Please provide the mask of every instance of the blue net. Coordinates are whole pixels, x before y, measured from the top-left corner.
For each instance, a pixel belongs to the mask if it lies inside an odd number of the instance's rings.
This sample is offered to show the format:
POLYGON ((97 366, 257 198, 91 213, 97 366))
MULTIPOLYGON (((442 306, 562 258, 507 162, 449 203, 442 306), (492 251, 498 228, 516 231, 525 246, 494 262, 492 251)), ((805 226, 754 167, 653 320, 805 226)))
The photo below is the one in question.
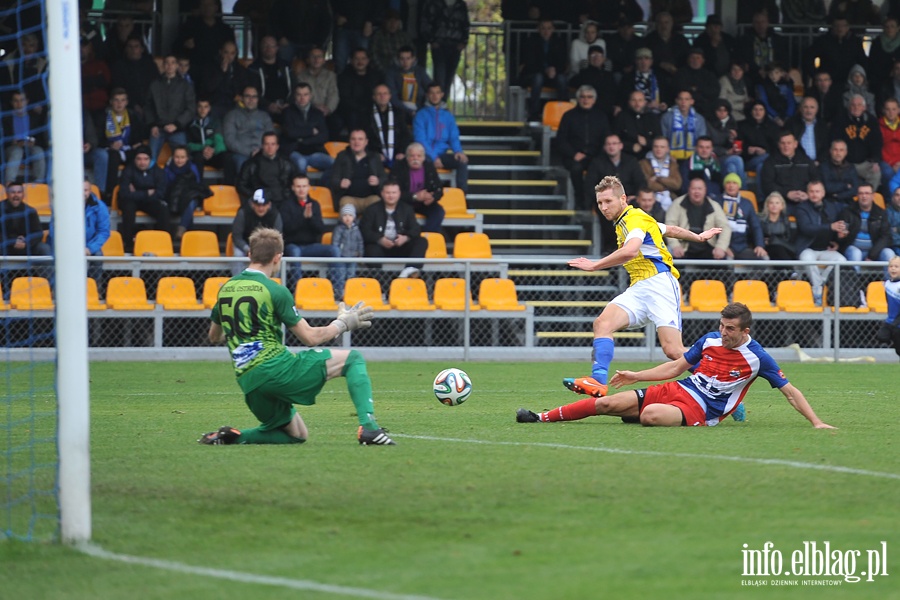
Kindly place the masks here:
POLYGON ((19 1, 11 8, 0 10, 0 49, 4 50, 0 67, 0 97, 2 132, 0 139, 0 170, 4 186, 0 195, 0 241, 2 245, 0 323, 3 359, 2 376, 3 393, 0 402, 0 536, 24 540, 52 540, 58 536, 59 522, 58 500, 57 405, 55 386, 55 319, 52 289, 52 259, 43 234, 49 223, 49 181, 50 165, 48 80, 44 3, 40 0, 19 1))

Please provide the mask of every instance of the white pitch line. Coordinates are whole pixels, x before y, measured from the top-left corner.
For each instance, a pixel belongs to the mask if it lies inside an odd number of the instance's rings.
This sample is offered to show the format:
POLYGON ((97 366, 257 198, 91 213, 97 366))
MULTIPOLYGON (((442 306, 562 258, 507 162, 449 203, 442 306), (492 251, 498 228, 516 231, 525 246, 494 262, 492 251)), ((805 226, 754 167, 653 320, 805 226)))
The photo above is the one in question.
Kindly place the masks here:
POLYGON ((92 544, 78 544, 74 548, 92 557, 176 572, 185 574, 202 576, 250 584, 275 586, 290 589, 311 591, 379 600, 439 600, 433 597, 414 595, 396 594, 367 589, 326 584, 313 581, 261 575, 236 571, 194 566, 172 561, 114 553, 92 544))
POLYGON ((784 466, 793 468, 824 471, 889 479, 900 480, 900 474, 874 471, 831 465, 825 465, 778 459, 758 458, 722 455, 713 455, 636 450, 604 447, 578 446, 565 444, 534 442, 511 442, 471 439, 449 438, 392 433, 392 437, 456 443, 467 443, 471 444, 524 447, 539 447, 599 452, 613 454, 684 458, 688 459, 717 460, 733 462, 743 462, 756 464, 784 466))

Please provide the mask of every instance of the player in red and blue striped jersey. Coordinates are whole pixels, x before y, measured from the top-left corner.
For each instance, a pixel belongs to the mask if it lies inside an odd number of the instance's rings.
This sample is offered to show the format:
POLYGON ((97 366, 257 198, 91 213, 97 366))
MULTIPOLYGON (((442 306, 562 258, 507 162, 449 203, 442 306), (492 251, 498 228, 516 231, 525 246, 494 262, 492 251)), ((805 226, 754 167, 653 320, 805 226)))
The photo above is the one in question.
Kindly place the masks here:
POLYGON ((788 381, 773 358, 749 335, 752 318, 750 310, 743 304, 731 303, 722 310, 718 332, 708 333, 695 343, 682 357, 643 371, 617 371, 610 382, 615 388, 644 381, 666 381, 691 370, 691 374, 685 379, 651 386, 645 389, 625 391, 607 397, 589 398, 538 414, 524 409, 517 410, 517 422, 546 422, 575 420, 597 415, 625 417, 639 417, 641 424, 647 426, 714 426, 735 410, 756 378, 761 377, 779 390, 796 410, 819 429, 834 429, 819 419, 801 392, 788 381))

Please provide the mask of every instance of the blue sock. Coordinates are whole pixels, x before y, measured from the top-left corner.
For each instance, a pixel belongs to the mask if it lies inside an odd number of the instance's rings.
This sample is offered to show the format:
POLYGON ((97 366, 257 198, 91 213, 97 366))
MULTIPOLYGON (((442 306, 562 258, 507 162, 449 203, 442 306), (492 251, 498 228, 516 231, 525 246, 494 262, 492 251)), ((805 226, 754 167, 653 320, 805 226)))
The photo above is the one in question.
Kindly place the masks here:
POLYGON ((593 341, 594 355, 592 369, 592 375, 595 380, 602 384, 608 384, 608 370, 614 354, 614 341, 610 338, 595 338, 593 341))

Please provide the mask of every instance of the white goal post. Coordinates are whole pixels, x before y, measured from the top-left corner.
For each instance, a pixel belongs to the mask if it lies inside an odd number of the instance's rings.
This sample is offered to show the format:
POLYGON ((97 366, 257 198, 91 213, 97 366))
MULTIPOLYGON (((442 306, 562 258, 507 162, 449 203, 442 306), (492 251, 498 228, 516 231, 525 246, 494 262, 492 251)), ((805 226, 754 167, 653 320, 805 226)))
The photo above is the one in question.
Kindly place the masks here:
POLYGON ((89 542, 91 536, 88 346, 87 328, 85 239, 82 185, 84 175, 82 122, 79 0, 46 0, 49 83, 49 97, 51 112, 52 168, 51 172, 53 217, 56 223, 54 239, 56 304, 58 434, 60 530, 63 543, 89 542))

